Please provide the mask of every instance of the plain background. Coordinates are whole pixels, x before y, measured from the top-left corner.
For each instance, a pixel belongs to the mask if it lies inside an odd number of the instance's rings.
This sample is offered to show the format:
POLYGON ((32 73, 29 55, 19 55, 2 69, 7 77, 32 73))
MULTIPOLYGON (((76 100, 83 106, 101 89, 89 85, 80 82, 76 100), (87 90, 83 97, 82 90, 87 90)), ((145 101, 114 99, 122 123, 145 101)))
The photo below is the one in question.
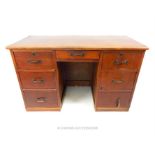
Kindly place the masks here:
POLYGON ((57 155, 64 154, 94 154, 119 155, 144 154, 155 155, 155 68, 155 17, 154 0, 64 0, 0 0, 0 91, 0 155, 7 155, 13 154, 20 155, 49 155, 53 154, 57 155), (61 112, 27 112, 25 111, 21 94, 11 58, 9 53, 5 48, 5 46, 29 35, 127 35, 145 44, 150 48, 146 53, 136 88, 131 107, 129 112, 94 112, 90 89, 84 88, 68 89, 68 98, 65 99, 65 103, 61 112), (98 129, 83 129, 86 127, 95 127, 98 129), (77 94, 84 97, 78 100, 73 100, 78 98, 77 94), (65 127, 74 127, 74 129, 62 129, 65 127))

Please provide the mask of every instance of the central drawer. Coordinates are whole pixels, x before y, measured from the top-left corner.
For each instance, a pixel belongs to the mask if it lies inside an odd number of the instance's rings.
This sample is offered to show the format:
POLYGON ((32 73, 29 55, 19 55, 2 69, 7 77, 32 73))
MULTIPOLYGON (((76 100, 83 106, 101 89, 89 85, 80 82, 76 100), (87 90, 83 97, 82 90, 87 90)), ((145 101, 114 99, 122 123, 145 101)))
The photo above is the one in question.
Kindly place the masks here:
POLYGON ((85 61, 83 60, 90 61, 88 60, 97 61, 99 60, 99 51, 87 51, 83 50, 85 51, 81 50, 60 50, 56 51, 56 56, 58 61, 63 61, 67 60, 65 61, 73 60, 77 61, 78 60, 85 61))

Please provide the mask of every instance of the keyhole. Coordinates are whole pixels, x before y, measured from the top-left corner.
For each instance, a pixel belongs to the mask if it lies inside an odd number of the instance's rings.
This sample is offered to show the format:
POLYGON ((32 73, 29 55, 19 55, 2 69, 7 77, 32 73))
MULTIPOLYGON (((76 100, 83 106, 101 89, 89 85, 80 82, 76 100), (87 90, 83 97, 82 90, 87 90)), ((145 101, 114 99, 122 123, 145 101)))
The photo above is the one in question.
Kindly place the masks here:
POLYGON ((36 53, 34 52, 32 52, 32 56, 36 56, 36 53))

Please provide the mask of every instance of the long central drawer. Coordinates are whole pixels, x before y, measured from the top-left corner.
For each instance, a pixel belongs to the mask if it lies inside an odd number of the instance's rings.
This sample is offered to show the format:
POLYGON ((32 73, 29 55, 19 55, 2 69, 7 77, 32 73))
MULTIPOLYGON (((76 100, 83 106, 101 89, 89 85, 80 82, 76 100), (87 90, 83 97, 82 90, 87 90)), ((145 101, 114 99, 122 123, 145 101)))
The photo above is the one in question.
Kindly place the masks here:
POLYGON ((56 53, 56 57, 58 61, 73 61, 71 60, 77 61, 81 61, 79 60, 84 61, 97 61, 99 60, 99 56, 100 52, 98 51, 87 51, 83 50, 85 51, 81 50, 57 50, 56 53))

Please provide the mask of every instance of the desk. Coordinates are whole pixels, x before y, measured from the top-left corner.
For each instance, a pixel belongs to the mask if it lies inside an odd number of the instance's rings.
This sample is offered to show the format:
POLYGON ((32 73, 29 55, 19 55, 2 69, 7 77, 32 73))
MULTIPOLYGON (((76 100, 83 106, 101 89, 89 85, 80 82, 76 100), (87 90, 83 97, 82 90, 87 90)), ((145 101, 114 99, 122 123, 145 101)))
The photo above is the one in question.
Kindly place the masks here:
POLYGON ((94 100, 94 106, 96 111, 128 111, 130 106, 136 83, 145 52, 148 48, 144 45, 126 36, 30 36, 7 47, 10 50, 16 71, 25 104, 26 111, 35 111, 54 110, 59 111, 62 106, 61 100, 66 86, 91 86, 94 100))

